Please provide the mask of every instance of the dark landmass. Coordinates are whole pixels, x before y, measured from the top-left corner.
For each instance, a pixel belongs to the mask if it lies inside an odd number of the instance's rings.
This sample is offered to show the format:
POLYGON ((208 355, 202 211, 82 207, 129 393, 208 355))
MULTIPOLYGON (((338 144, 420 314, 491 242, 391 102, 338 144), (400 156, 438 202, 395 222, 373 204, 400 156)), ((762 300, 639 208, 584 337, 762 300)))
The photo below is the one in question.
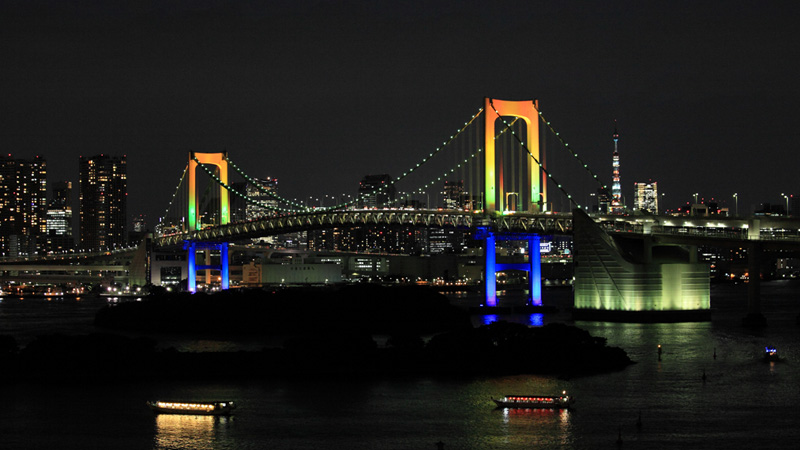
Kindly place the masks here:
POLYGON ((623 369, 633 362, 621 348, 607 347, 605 338, 591 336, 587 331, 558 323, 536 328, 501 321, 473 329, 467 312, 450 305, 446 297, 426 288, 359 286, 333 289, 299 289, 271 292, 254 291, 231 293, 158 296, 145 301, 125 303, 101 309, 96 315, 96 325, 120 331, 201 333, 257 334, 285 336, 284 347, 245 352, 179 352, 173 349, 160 350, 153 339, 105 333, 75 336, 57 335, 40 336, 21 349, 13 338, 0 335, 0 379, 12 381, 61 382, 105 382, 161 380, 217 380, 313 377, 374 378, 433 376, 450 377, 499 376, 522 374, 542 374, 566 377, 589 375, 623 369), (378 347, 373 335, 390 335, 385 347, 378 347), (433 336, 425 342, 421 336, 433 336))
POLYGON ((564 377, 583 376, 623 369, 632 363, 623 349, 606 346, 605 338, 593 337, 585 330, 561 324, 551 324, 537 329, 503 321, 473 329, 461 329, 437 334, 426 343, 416 334, 396 334, 389 339, 385 348, 379 348, 370 335, 358 332, 318 333, 286 340, 284 347, 252 352, 179 352, 172 349, 158 350, 154 339, 132 338, 111 334, 95 334, 76 336, 54 335, 40 336, 20 351, 8 337, 0 338, 0 364, 4 367, 0 379, 12 381, 63 382, 104 382, 163 380, 220 380, 313 377, 376 378, 431 376, 452 377, 496 376, 522 374, 543 374, 564 377))
POLYGON ((210 295, 202 293, 194 294, 183 293, 152 296, 140 302, 128 302, 102 308, 96 315, 95 325, 109 330, 272 335, 303 334, 320 330, 356 330, 373 334, 388 334, 406 332, 426 334, 459 328, 471 328, 469 313, 452 305, 444 295, 426 287, 416 286, 385 287, 378 285, 348 285, 339 287, 295 288, 271 291, 257 290, 226 291, 210 295))

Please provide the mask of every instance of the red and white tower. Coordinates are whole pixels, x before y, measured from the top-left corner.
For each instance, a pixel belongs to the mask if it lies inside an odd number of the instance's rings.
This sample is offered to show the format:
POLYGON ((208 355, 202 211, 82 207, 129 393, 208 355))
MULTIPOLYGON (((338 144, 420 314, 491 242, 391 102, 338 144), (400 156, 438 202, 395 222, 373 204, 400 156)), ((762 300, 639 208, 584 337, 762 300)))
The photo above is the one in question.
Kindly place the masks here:
POLYGON ((624 209, 622 198, 619 165, 620 167, 619 159, 618 144, 619 136, 617 131, 616 120, 615 121, 615 125, 613 137, 614 142, 613 163, 612 189, 611 208, 611 214, 622 214, 624 209))

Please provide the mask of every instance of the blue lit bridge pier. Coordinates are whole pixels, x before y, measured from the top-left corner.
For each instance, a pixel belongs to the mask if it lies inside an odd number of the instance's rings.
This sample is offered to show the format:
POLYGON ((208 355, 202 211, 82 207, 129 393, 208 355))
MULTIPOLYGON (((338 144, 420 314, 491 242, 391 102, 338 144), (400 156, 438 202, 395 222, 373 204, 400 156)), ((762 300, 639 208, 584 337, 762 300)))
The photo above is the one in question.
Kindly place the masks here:
POLYGON ((216 270, 220 272, 219 279, 221 289, 225 290, 229 288, 229 246, 227 242, 207 242, 185 241, 184 248, 187 252, 188 272, 188 291, 195 293, 197 290, 197 272, 201 270, 205 271, 205 282, 207 287, 212 284, 212 270, 216 270), (198 250, 204 250, 205 259, 204 264, 198 266, 196 259, 198 250), (211 264, 213 250, 219 252, 219 264, 211 264))
POLYGON ((477 238, 485 241, 485 280, 486 306, 493 307, 497 305, 496 273, 511 270, 528 271, 528 305, 542 306, 541 283, 541 258, 540 235, 533 233, 494 233, 490 227, 478 227, 477 238), (503 241, 527 241, 528 263, 497 263, 496 256, 496 244, 498 240, 503 241))

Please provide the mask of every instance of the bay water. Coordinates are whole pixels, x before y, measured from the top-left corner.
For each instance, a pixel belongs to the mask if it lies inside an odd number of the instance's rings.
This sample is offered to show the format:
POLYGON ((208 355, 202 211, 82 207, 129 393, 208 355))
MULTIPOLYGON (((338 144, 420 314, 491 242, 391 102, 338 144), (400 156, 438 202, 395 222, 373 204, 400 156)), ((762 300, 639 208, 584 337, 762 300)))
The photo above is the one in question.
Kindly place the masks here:
MULTIPOLYGON (((619 372, 571 379, 537 376, 448 379, 426 378, 374 380, 267 380, 203 382, 114 382, 74 385, 60 382, 61 373, 51 373, 53 383, 14 383, 0 386, 0 449, 436 449, 439 442, 447 449, 732 449, 794 449, 800 441, 800 416, 796 413, 800 399, 800 329, 796 321, 800 308, 800 282, 789 280, 762 284, 762 308, 769 326, 755 331, 741 326, 747 303, 746 285, 713 285, 711 322, 650 324, 573 321, 568 311, 572 298, 568 289, 544 291, 544 304, 559 307, 559 313, 473 316, 476 325, 496 320, 516 321, 536 326, 553 322, 571 323, 624 349, 636 363, 619 372), (232 399, 240 404, 233 417, 154 415, 144 404, 149 399, 232 399), (577 398, 575 408, 568 411, 496 409, 490 399, 509 394, 550 394, 565 391, 577 398), (783 359, 775 364, 762 360, 766 345, 776 346, 783 359)), ((91 323, 94 311, 112 299, 89 297, 80 299, 6 298, 0 300, 0 334, 14 335, 22 346, 39 334, 96 332, 91 323)), ((153 335, 160 343, 183 351, 250 350, 276 344, 267 339, 232 339, 228 337, 153 335)), ((475 298, 454 296, 453 303, 468 303, 475 298)))

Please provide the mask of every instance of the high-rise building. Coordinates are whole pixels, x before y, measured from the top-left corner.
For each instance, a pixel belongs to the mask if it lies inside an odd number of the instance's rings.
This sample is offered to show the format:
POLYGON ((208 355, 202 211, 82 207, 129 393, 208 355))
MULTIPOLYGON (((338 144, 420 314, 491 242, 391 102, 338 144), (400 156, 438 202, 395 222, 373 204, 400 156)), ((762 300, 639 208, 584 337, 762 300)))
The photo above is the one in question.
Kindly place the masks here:
POLYGON ((143 233, 147 231, 147 223, 145 215, 138 215, 132 218, 133 233, 143 233))
POLYGON ((47 201, 46 178, 46 161, 38 155, 31 160, 15 159, 10 155, 0 157, 0 256, 25 256, 37 254, 41 238, 46 234, 46 213, 47 201))
POLYGON ((607 189, 601 188, 597 190, 596 196, 597 200, 596 211, 601 214, 609 214, 611 210, 611 197, 607 189))
POLYGON ((369 208, 375 208, 388 206, 395 201, 396 190, 392 182, 392 177, 387 174, 382 174, 378 175, 367 175, 360 181, 358 194, 359 196, 359 206, 369 208))
POLYGON ((654 214, 658 214, 658 200, 657 183, 655 182, 642 183, 638 181, 635 185, 635 202, 634 206, 637 211, 648 212, 654 214))
POLYGON ((80 249, 91 251, 114 249, 125 245, 127 236, 126 232, 127 224, 127 171, 126 156, 117 157, 102 154, 90 157, 81 156, 79 160, 80 222, 80 249))
POLYGON ((465 205, 464 183, 462 179, 458 181, 444 181, 443 193, 443 204, 445 209, 456 209, 460 210, 464 209, 465 205))
POLYGON ((428 232, 428 254, 455 253, 462 253, 466 248, 466 236, 465 231, 457 228, 431 228, 428 232))
POLYGON ((612 161, 613 171, 612 175, 611 206, 611 214, 622 214, 624 211, 620 178, 620 167, 618 145, 619 135, 617 131, 616 120, 615 121, 615 127, 613 137, 614 145, 614 149, 612 161))
POLYGON ((74 249, 73 223, 73 217, 71 199, 72 183, 68 181, 53 182, 52 193, 52 197, 47 209, 46 216, 46 243, 45 248, 48 253, 64 251, 69 251, 74 249))
POLYGON ((230 211, 230 222, 242 222, 247 220, 246 210, 248 202, 241 196, 233 193, 235 192, 243 195, 246 191, 247 182, 235 182, 230 184, 232 191, 229 199, 230 211))
POLYGON ((246 216, 247 220, 252 220, 275 215, 278 207, 279 203, 275 196, 277 194, 278 180, 275 178, 266 177, 268 178, 252 178, 253 182, 247 182, 245 189, 245 195, 249 198, 259 203, 259 204, 248 202, 246 206, 246 216))

